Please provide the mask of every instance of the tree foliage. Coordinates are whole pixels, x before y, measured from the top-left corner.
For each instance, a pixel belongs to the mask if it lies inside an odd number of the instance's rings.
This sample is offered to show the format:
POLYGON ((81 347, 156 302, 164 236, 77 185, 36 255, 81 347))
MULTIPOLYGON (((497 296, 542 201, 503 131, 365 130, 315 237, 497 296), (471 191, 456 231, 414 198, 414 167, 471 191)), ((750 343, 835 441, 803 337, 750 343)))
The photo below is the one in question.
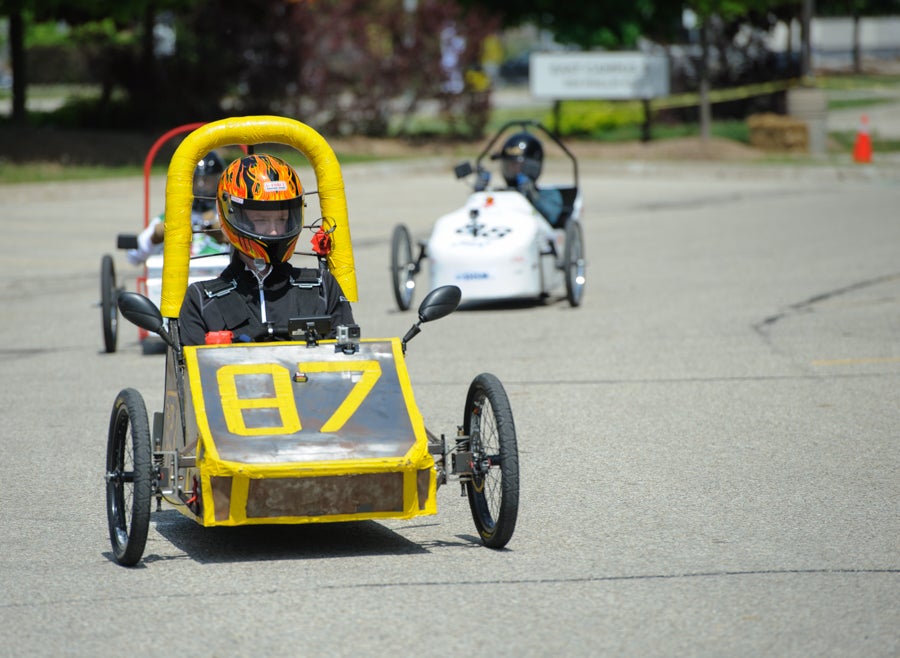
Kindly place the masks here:
POLYGON ((816 0, 815 6, 816 14, 822 16, 838 16, 851 17, 900 15, 900 0, 816 0))
MULTIPOLYGON (((89 63, 103 91, 98 102, 66 109, 78 122, 109 127, 159 127, 187 121, 207 120, 228 114, 279 113, 302 117, 333 131, 384 135, 398 106, 409 115, 425 100, 435 100, 459 134, 479 135, 487 119, 489 94, 475 83, 483 38, 499 29, 499 22, 480 9, 463 10, 455 1, 419 0, 412 7, 398 0, 277 0, 265 3, 251 0, 136 0, 127 4, 116 0, 43 0, 32 2, 28 20, 64 20, 91 38, 78 39, 73 28, 72 41, 89 63), (459 47, 456 69, 464 84, 450 92, 445 84, 448 72, 442 65, 441 35, 451 30, 459 47), (154 30, 164 14, 177 34, 174 53, 155 53, 154 30), (113 30, 97 29, 112 24, 113 30)), ((1 9, 8 12, 18 9, 17 0, 0 0, 1 9)))
MULTIPOLYGON (((391 115, 409 117, 424 101, 437 101, 443 114, 460 134, 478 135, 486 121, 490 98, 478 69, 484 38, 501 28, 530 22, 552 33, 558 42, 583 48, 634 49, 642 36, 664 46, 684 42, 682 10, 693 10, 704 29, 712 75, 716 84, 739 84, 760 73, 734 63, 734 49, 757 49, 756 42, 746 37, 747 26, 764 32, 780 21, 798 17, 804 0, 594 0, 585 4, 545 0, 239 0, 0 0, 0 14, 9 17, 13 72, 13 116, 21 122, 25 117, 25 31, 29 24, 64 21, 72 28, 67 40, 85 58, 103 92, 99 100, 85 107, 68 108, 84 121, 107 127, 160 127, 183 121, 206 120, 233 113, 284 113, 309 119, 332 132, 386 133, 391 115), (164 15, 175 32, 177 47, 172 53, 157 53, 154 32, 164 15), (442 35, 459 46, 456 67, 464 83, 451 90, 442 35)), ((861 16, 900 12, 900 0, 815 0, 819 14, 861 16)))
MULTIPOLYGON (((635 0, 631 3, 614 0, 595 0, 589 3, 571 3, 554 0, 461 0, 465 6, 480 7, 501 14, 505 26, 532 23, 552 33, 556 41, 562 44, 573 44, 583 49, 599 48, 612 49, 634 48, 641 36, 663 43, 673 42, 682 36, 682 16, 684 10, 691 10, 702 20, 715 17, 727 22, 739 19, 761 26, 775 18, 799 16, 802 0, 635 0)), ((833 0, 835 3, 888 4, 899 0, 833 0)), ((826 3, 832 0, 817 0, 818 3, 826 3)))
POLYGON ((638 38, 650 28, 655 32, 669 34, 678 30, 681 20, 681 3, 649 0, 634 0, 630 3, 617 0, 593 0, 589 2, 561 2, 557 0, 462 0, 462 4, 469 7, 478 7, 500 14, 505 26, 510 26, 532 23, 551 32, 559 43, 575 45, 583 49, 598 47, 613 49, 634 47, 638 38))
POLYGON ((437 100, 443 113, 460 134, 479 135, 487 119, 486 94, 475 86, 466 83, 466 74, 477 68, 484 39, 499 27, 499 23, 480 10, 463 11, 455 3, 438 0, 419 0, 414 10, 408 11, 396 0, 317 0, 314 5, 299 3, 292 8, 288 22, 294 35, 288 60, 301 63, 299 69, 290 76, 293 86, 285 100, 289 111, 304 116, 311 116, 331 132, 382 135, 387 132, 390 117, 398 112, 408 117, 426 100, 437 100), (450 90, 448 76, 454 72, 442 67, 449 38, 456 46, 456 72, 464 82, 460 88, 450 90))

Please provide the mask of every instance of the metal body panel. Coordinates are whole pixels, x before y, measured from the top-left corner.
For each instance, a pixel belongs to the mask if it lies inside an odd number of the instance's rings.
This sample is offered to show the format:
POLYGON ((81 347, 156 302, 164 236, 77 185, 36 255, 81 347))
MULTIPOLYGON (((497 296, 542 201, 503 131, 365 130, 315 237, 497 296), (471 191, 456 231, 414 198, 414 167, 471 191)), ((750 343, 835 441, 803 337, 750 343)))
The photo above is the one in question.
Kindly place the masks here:
POLYGON ((398 339, 364 340, 353 354, 346 354, 330 340, 308 348, 305 342, 260 343, 186 347, 184 372, 185 434, 180 440, 175 376, 168 381, 166 411, 164 448, 195 459, 196 468, 180 468, 182 502, 195 499, 182 510, 206 525, 232 525, 258 523, 296 523, 377 518, 402 518, 435 513, 436 474, 421 415, 416 407, 398 339))

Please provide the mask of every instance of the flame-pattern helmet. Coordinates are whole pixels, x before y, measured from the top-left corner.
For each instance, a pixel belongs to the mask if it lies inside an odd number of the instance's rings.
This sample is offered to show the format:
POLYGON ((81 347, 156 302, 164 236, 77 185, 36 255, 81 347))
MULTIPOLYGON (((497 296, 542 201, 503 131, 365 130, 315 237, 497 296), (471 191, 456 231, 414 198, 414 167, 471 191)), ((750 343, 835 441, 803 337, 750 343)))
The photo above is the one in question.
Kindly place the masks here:
POLYGON ((217 197, 222 232, 235 249, 253 259, 260 259, 268 263, 277 263, 289 260, 303 225, 303 189, 298 175, 288 163, 274 156, 254 153, 235 160, 225 170, 219 180, 217 197), (270 211, 288 209, 288 217, 284 233, 278 236, 262 235, 255 232, 254 223, 247 217, 247 211, 258 210, 270 211))
POLYGON ((505 142, 500 154, 502 174, 508 186, 515 187, 517 175, 521 173, 534 181, 541 175, 543 156, 543 148, 539 140, 531 134, 526 132, 521 132, 513 135, 505 142))

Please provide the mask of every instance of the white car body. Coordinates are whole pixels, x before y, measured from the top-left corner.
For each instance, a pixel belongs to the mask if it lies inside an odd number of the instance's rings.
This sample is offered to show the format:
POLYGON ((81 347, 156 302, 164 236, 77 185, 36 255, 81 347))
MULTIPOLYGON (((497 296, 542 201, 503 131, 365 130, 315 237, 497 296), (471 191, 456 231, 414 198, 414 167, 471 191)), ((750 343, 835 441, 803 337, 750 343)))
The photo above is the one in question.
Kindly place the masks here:
MULTIPOLYGON (((435 224, 426 246, 430 276, 430 291, 442 285, 456 285, 462 290, 462 303, 541 298, 565 287, 565 270, 561 268, 565 245, 565 229, 553 227, 520 192, 505 189, 473 192, 464 206, 439 218, 435 224)), ((579 193, 568 221, 577 220, 581 209, 581 199, 579 193)))
MULTIPOLYGON (((231 258, 230 254, 225 253, 194 258, 190 261, 189 274, 189 284, 199 281, 204 281, 216 278, 229 265, 231 258)), ((161 293, 163 258, 162 254, 148 256, 146 263, 146 276, 145 283, 146 287, 143 291, 139 290, 159 307, 161 299, 161 293)))

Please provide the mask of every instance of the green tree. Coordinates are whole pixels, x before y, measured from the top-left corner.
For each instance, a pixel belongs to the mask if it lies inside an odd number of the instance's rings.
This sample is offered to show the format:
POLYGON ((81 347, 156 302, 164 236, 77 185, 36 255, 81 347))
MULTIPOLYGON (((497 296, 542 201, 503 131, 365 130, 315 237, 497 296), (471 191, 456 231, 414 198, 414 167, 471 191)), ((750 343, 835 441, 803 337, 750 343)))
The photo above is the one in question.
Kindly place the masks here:
POLYGON ((419 0, 414 3, 403 3, 396 0, 316 0, 315 4, 301 3, 292 6, 286 22, 291 32, 289 60, 300 62, 300 68, 289 79, 292 84, 284 95, 284 105, 292 113, 309 118, 328 132, 343 134, 352 133, 382 136, 387 133, 391 117, 400 110, 402 129, 420 104, 429 99, 437 100, 443 118, 454 134, 479 137, 487 120, 490 92, 471 81, 480 61, 483 40, 498 29, 499 22, 480 10, 463 11, 457 3, 444 0, 419 0), (457 86, 447 85, 449 71, 442 68, 443 49, 452 42, 455 46, 457 86))
POLYGON ((585 50, 596 47, 611 49, 631 48, 635 46, 639 37, 646 32, 649 25, 658 33, 673 34, 678 30, 681 22, 681 3, 649 0, 635 0, 631 2, 622 2, 618 0, 593 0, 589 2, 561 2, 557 0, 461 0, 461 5, 469 7, 480 7, 501 16, 504 26, 508 27, 528 23, 532 23, 551 32, 558 43, 575 45, 585 50))
MULTIPOLYGON (((497 21, 480 10, 462 10, 458 3, 445 0, 274 0, 266 3, 243 0, 73 0, 0 0, 0 10, 22 17, 23 22, 64 21, 71 26, 72 41, 89 58, 90 68, 103 89, 99 100, 72 102, 62 111, 85 127, 155 128, 185 121, 210 120, 228 114, 281 114, 304 117, 306 121, 334 132, 385 135, 398 100, 403 101, 409 117, 423 100, 436 99, 455 132, 477 136, 486 122, 490 95, 476 71, 484 38, 498 28, 497 21), (455 30, 463 47, 458 54, 458 71, 466 82, 461 90, 450 92, 444 85, 440 34, 447 29, 455 30), (175 52, 161 57, 154 52, 153 31, 164 14, 176 32, 175 52), (29 2, 29 11, 20 10, 19 2, 29 2)), ((22 110, 26 75, 17 68, 16 83, 22 85, 22 110)))
POLYGON ((127 88, 133 106, 154 109, 158 98, 159 73, 154 54, 154 24, 159 12, 167 10, 182 10, 197 0, 132 0, 128 3, 117 0, 0 0, 0 15, 8 16, 11 67, 13 76, 13 122, 20 124, 26 122, 26 93, 28 81, 26 58, 28 26, 48 22, 64 22, 73 28, 75 47, 83 48, 95 54, 92 59, 103 87, 103 99, 108 100, 114 86, 129 80, 136 81, 127 88))
POLYGON ((688 0, 683 6, 692 10, 697 16, 701 50, 700 59, 699 81, 700 111, 700 129, 701 139, 708 140, 711 133, 711 105, 709 96, 710 88, 709 61, 710 57, 709 38, 710 23, 715 17, 728 22, 738 17, 746 16, 754 11, 764 10, 768 3, 763 0, 688 0))

